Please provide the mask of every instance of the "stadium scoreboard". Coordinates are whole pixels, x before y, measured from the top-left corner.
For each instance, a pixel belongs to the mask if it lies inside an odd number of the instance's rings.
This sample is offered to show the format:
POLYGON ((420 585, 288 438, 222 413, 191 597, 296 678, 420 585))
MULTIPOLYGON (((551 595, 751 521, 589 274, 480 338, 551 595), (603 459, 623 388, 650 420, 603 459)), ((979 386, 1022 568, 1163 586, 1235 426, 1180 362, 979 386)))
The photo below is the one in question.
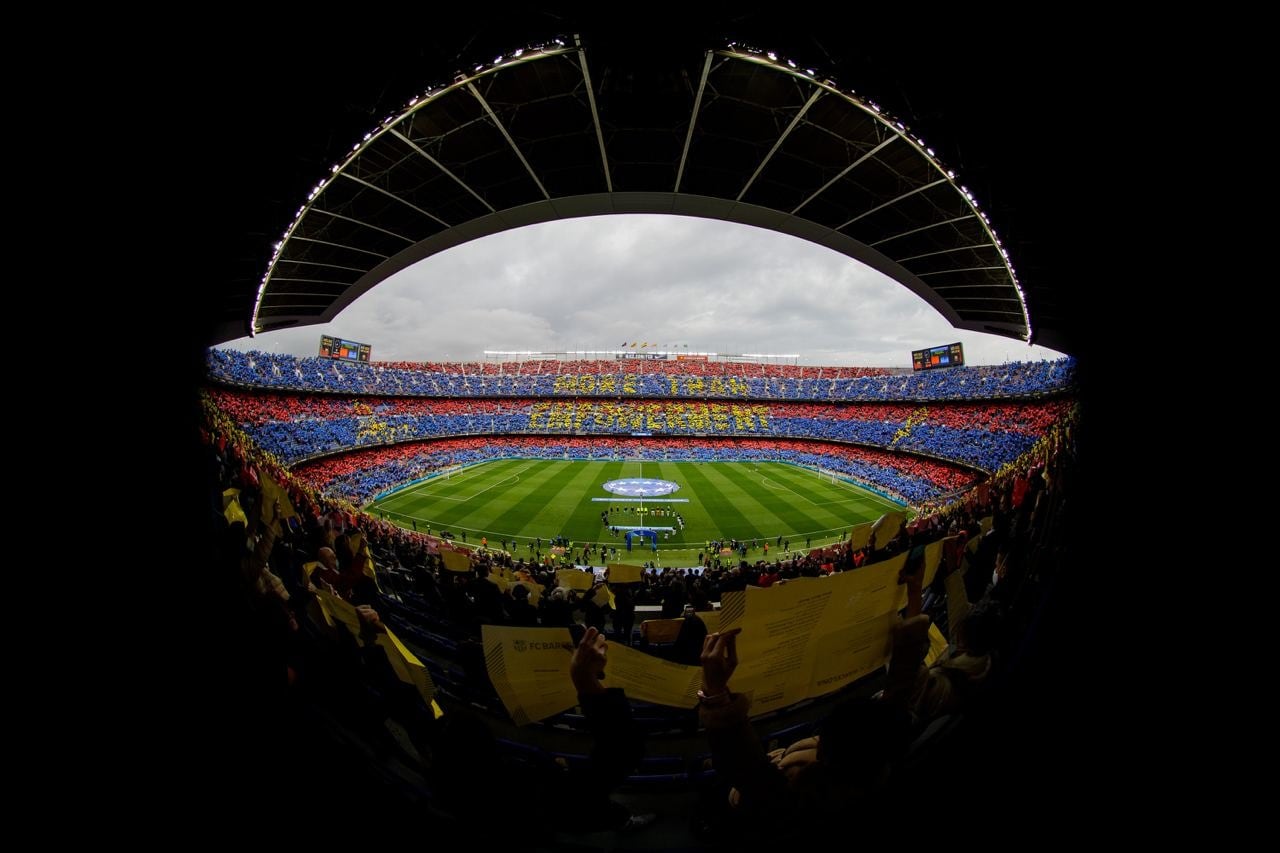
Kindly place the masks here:
POLYGON ((963 347, 961 343, 953 343, 912 352, 912 364, 915 371, 946 367, 960 366, 964 365, 963 347))
POLYGON ((319 357, 368 363, 370 359, 371 345, 336 338, 329 336, 321 336, 319 357))

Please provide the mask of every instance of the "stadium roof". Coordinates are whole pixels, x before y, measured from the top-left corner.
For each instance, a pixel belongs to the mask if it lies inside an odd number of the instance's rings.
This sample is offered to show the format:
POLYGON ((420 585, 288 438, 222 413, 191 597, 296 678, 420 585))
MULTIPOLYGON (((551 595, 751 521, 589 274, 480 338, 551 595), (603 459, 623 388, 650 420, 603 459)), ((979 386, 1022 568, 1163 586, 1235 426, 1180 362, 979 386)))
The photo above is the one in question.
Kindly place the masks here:
MULTIPOLYGON (((272 215, 257 218, 256 256, 237 259, 234 280, 217 284, 211 344, 254 332, 327 322, 365 291, 420 259, 473 239, 539 221, 612 213, 668 213, 721 219, 769 228, 838 250, 894 278, 924 299, 958 328, 991 332, 1072 352, 1069 287, 1044 275, 1048 257, 1029 243, 1009 197, 1037 198, 1025 177, 996 199, 994 160, 1013 148, 1002 140, 986 161, 966 156, 959 144, 982 135, 1008 137, 1009 124, 968 108, 960 119, 920 97, 924 111, 896 101, 898 117, 873 96, 856 91, 863 65, 782 31, 718 39, 703 31, 644 50, 635 39, 590 31, 532 43, 498 27, 482 36, 451 32, 439 37, 459 52, 390 85, 384 73, 380 93, 354 87, 331 96, 369 99, 338 129, 321 114, 309 128, 304 110, 281 101, 280 127, 259 129, 269 154, 270 137, 322 138, 288 180, 293 198, 274 174, 272 215), (466 58, 468 66, 441 79, 445 61, 455 68, 466 58), (822 54, 831 73, 805 59, 822 54)), ((370 76, 369 67, 299 61, 308 74, 288 83, 286 99, 313 87, 311 111, 326 98, 325 82, 370 76)), ((918 75, 943 78, 950 61, 921 50, 918 75)), ((357 58, 373 56, 377 47, 366 45, 357 58)))

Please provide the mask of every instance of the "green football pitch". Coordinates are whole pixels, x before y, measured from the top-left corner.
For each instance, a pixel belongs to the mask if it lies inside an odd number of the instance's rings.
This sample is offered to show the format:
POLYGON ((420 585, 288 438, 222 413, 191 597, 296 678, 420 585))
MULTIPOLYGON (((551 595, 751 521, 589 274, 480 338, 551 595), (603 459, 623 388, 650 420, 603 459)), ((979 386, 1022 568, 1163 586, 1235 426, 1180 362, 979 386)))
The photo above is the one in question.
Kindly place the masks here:
POLYGON ((771 557, 780 556, 776 539, 790 540, 791 551, 840 541, 851 527, 903 507, 867 490, 808 470, 781 463, 592 461, 509 459, 478 464, 411 486, 370 504, 366 509, 403 527, 436 534, 449 530, 457 540, 465 533, 469 544, 479 544, 483 536, 494 546, 514 540, 513 553, 528 557, 530 544, 541 538, 543 555, 548 552, 551 537, 569 538, 579 550, 586 542, 619 548, 619 561, 655 560, 660 565, 692 565, 709 540, 737 539, 761 544, 747 556, 758 559, 767 540, 771 557), (679 488, 656 498, 606 491, 604 483, 629 478, 647 478, 675 483, 679 488), (637 539, 633 553, 627 556, 623 530, 613 535, 608 527, 642 527, 659 530, 658 555, 637 539), (607 512, 608 526, 600 518, 607 512))

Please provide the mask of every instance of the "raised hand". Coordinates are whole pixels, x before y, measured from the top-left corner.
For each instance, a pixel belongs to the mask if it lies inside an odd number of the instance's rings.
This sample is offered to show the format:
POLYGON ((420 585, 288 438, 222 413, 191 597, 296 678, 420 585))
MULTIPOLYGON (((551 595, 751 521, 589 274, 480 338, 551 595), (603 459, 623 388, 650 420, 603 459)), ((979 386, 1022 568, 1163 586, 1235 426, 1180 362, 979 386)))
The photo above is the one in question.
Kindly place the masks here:
POLYGON ((365 605, 358 605, 354 608, 360 621, 379 631, 385 630, 378 613, 371 606, 365 605))
POLYGON ((705 638, 701 658, 703 673, 703 689, 707 695, 716 695, 728 693, 728 683, 738 663, 736 648, 736 638, 742 628, 734 628, 724 632, 711 633, 705 638))
POLYGON ((603 692, 604 688, 600 681, 603 677, 607 659, 607 638, 594 627, 589 627, 574 652, 569 666, 571 679, 579 693, 594 693, 603 692))

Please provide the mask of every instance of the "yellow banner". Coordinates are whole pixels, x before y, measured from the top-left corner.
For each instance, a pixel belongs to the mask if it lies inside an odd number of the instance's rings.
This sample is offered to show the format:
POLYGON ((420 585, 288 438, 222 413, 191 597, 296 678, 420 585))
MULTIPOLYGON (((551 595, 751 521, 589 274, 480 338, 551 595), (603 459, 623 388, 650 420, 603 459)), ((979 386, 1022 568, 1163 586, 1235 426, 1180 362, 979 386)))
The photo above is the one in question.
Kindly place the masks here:
POLYGON ((922 589, 927 589, 934 581, 937 571, 941 564, 946 544, 951 540, 959 539, 958 535, 928 544, 925 548, 925 572, 922 584, 922 589))
POLYGON ((324 591, 318 591, 316 594, 330 622, 336 621, 340 622, 348 628, 355 637, 359 637, 361 629, 360 621, 354 606, 343 599, 324 591))
POLYGON ((948 605, 948 622, 951 635, 955 636, 957 627, 967 615, 970 609, 964 578, 966 572, 962 569, 947 576, 945 583, 948 605))
POLYGON ((899 510, 891 510, 885 514, 873 524, 873 528, 875 536, 875 549, 881 549, 898 534, 905 520, 905 513, 899 510))
POLYGON ((661 644, 674 642, 683 626, 683 618, 654 619, 647 619, 641 622, 640 629, 641 636, 648 642, 661 644))
POLYGON ((448 571, 465 573, 471 571, 470 555, 466 552, 451 551, 441 549, 440 554, 444 563, 444 568, 448 571))
POLYGON ((850 540, 851 546, 854 551, 860 550, 866 547, 869 541, 873 525, 872 521, 855 526, 850 532, 850 540))
POLYGON ((364 564, 363 574, 377 582, 376 571, 371 550, 367 540, 362 532, 358 531, 347 535, 348 543, 353 555, 364 555, 367 559, 364 564))
POLYGON ((697 615, 706 625, 708 634, 718 632, 720 628, 720 613, 713 610, 711 611, 698 611, 697 615))
POLYGON ((608 687, 622 687, 629 698, 673 707, 692 708, 698 703, 696 694, 702 683, 702 671, 700 666, 689 666, 665 661, 620 644, 609 643, 604 683, 608 687))
POLYGON ((590 590, 594 581, 594 574, 576 569, 557 569, 556 574, 557 586, 569 589, 590 590))
POLYGON ((765 589, 748 587, 744 594, 728 593, 722 597, 719 630, 742 627, 738 642, 740 664, 731 684, 735 691, 751 694, 753 715, 763 714, 837 689, 875 670, 886 662, 890 649, 890 630, 906 600, 906 587, 896 581, 908 555, 902 554, 890 560, 822 579, 799 579, 765 589))
POLYGON ((608 573, 607 577, 610 583, 634 583, 642 581, 643 567, 635 565, 609 563, 607 567, 608 573))
POLYGON ((947 648, 948 642, 936 624, 931 623, 928 631, 929 643, 929 650, 924 661, 926 666, 931 666, 947 648))
POLYGON ((224 517, 229 525, 239 522, 247 527, 248 523, 247 518, 237 498, 233 497, 227 501, 224 510, 224 517))
POLYGON ((829 582, 816 579, 797 579, 765 589, 749 587, 745 591, 746 608, 739 626, 743 629, 736 642, 740 664, 731 682, 733 690, 751 695, 751 714, 761 714, 781 708, 807 698, 811 657, 808 651, 811 638, 831 602, 835 589, 829 582))
POLYGON ((333 619, 320 601, 318 597, 313 597, 309 602, 307 606, 307 612, 309 617, 316 626, 326 626, 331 629, 335 628, 335 624, 333 619))
POLYGON ((434 694, 434 685, 424 665, 389 629, 386 633, 378 633, 376 643, 384 649, 391 664, 400 680, 415 687, 425 702, 432 703, 434 694))
POLYGON ((529 602, 536 606, 543 594, 541 585, 530 581, 520 580, 513 580, 509 581, 510 587, 519 586, 523 586, 529 590, 529 602))
POLYGON ((840 625, 815 636, 811 644, 812 661, 807 692, 809 698, 832 692, 882 667, 889 659, 892 644, 891 630, 897 619, 896 614, 890 613, 857 623, 840 625))
MULTIPOLYGON (((261 520, 265 522, 270 519, 274 502, 280 500, 279 522, 298 515, 293 506, 285 490, 274 481, 264 470, 259 476, 262 493, 261 520)), ((281 532, 278 522, 276 528, 277 535, 281 532)))
POLYGON ((731 591, 722 593, 719 612, 721 614, 719 631, 723 632, 735 627, 740 626, 745 615, 746 602, 745 591, 731 591))
MULTIPOLYGON (((906 587, 896 581, 908 555, 901 554, 891 560, 821 579, 802 578, 766 589, 753 588, 722 596, 722 610, 698 614, 712 632, 741 626, 738 647, 740 664, 732 682, 733 690, 750 695, 753 715, 763 714, 840 688, 882 667, 890 654, 891 630, 906 599, 906 587)), ((482 625, 484 652, 490 677, 513 720, 522 725, 551 716, 576 704, 576 695, 567 672, 573 649, 567 629, 513 628, 482 625)), ((623 688, 631 698, 676 707, 693 707, 701 680, 700 668, 670 663, 618 644, 609 645, 605 685, 623 688)), ((926 570, 940 559, 940 548, 926 552, 926 570)), ((935 660, 939 642, 946 642, 936 630, 930 634, 935 660)), ((669 622, 677 625, 679 620, 649 620, 648 627, 669 622)))
POLYGON ((836 589, 841 608, 849 614, 852 623, 864 621, 889 613, 895 612, 906 606, 906 585, 898 583, 898 576, 905 565, 908 554, 902 553, 888 560, 830 576, 827 581, 836 589))
POLYGON ((569 677, 569 664, 574 648, 567 628, 535 628, 482 625, 482 642, 488 673, 497 693, 516 725, 523 725, 544 719, 574 706, 577 702, 577 695, 569 677))

